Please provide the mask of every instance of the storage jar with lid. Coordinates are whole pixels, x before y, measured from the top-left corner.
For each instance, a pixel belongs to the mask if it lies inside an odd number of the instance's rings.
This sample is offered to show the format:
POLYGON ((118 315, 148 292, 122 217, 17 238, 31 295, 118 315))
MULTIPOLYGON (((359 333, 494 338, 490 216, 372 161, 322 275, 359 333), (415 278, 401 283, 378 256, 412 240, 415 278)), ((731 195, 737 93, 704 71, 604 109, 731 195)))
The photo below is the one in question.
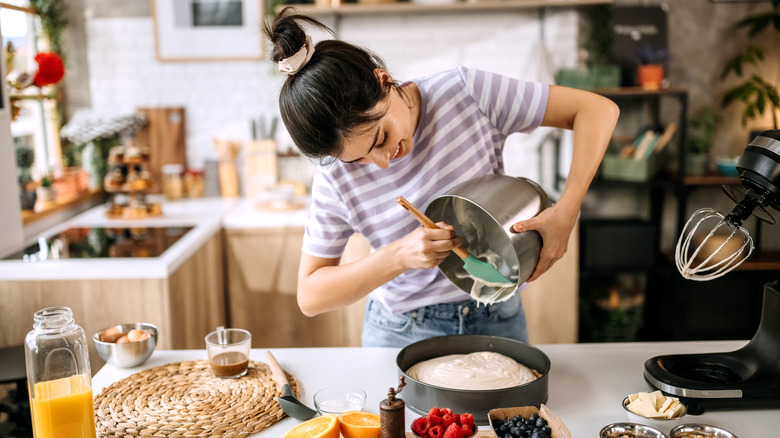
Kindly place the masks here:
POLYGON ((179 164, 168 164, 162 166, 163 182, 163 192, 169 200, 177 200, 182 198, 184 190, 183 169, 184 171, 183 165, 179 164))
POLYGON ((75 323, 72 310, 67 307, 50 307, 37 311, 34 315, 33 330, 25 337, 25 356, 34 438, 68 437, 73 438, 96 438, 96 432, 87 341, 84 330, 75 323))

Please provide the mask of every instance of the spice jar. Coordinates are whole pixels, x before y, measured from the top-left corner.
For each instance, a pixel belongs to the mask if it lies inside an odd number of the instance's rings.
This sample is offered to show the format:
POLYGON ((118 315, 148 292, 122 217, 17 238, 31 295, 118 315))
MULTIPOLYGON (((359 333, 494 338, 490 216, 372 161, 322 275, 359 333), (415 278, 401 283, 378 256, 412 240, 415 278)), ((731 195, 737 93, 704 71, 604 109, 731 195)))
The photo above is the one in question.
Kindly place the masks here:
POLYGON ((199 198, 204 196, 205 185, 203 172, 198 170, 188 169, 185 173, 184 177, 185 189, 186 193, 189 198, 199 198))
POLYGON ((168 200, 177 200, 182 198, 184 192, 183 171, 183 166, 180 164, 168 164, 162 166, 163 182, 163 192, 168 200))
POLYGON ((67 307, 51 307, 37 311, 34 315, 33 330, 25 337, 25 356, 34 438, 64 437, 75 438, 96 438, 96 432, 87 341, 84 330, 74 322, 72 310, 67 307))

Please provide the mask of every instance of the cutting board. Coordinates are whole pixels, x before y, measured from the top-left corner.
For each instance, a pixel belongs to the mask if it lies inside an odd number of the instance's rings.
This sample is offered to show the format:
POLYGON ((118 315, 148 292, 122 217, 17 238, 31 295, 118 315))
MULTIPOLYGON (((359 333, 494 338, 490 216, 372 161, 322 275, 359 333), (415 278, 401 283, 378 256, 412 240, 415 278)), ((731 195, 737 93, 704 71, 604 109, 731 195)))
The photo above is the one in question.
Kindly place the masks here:
POLYGON ((136 144, 148 147, 150 155, 149 170, 152 174, 155 182, 156 192, 160 192, 162 185, 162 166, 166 164, 183 164, 186 168, 186 140, 185 109, 181 107, 161 107, 159 108, 138 108, 137 110, 145 115, 148 121, 147 125, 136 133, 136 144))

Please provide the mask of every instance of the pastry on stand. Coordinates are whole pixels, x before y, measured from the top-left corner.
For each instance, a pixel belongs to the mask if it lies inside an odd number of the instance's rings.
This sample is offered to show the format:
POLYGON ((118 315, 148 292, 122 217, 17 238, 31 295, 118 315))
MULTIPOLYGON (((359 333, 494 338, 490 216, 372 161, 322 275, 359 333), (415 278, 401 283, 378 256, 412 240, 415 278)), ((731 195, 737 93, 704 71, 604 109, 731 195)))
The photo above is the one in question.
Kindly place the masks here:
POLYGON ((139 147, 130 142, 125 146, 118 146, 110 149, 108 161, 111 168, 104 180, 104 189, 113 195, 106 211, 106 217, 113 219, 139 219, 162 215, 160 203, 152 203, 147 201, 147 193, 155 187, 155 182, 151 173, 147 168, 149 160, 149 154, 147 148, 139 147))

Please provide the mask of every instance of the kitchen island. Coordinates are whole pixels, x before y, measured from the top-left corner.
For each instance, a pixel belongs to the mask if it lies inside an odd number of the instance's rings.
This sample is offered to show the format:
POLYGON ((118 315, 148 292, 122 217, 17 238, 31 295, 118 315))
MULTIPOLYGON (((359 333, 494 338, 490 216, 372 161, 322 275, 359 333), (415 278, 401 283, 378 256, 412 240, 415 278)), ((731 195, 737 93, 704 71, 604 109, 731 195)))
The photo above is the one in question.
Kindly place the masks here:
MULTIPOLYGON (((699 342, 565 344, 536 345, 550 358, 552 365, 549 376, 549 397, 546 405, 556 413, 576 438, 597 438, 602 427, 615 422, 624 422, 629 419, 621 406, 622 398, 631 393, 651 390, 643 378, 643 363, 655 355, 732 351, 745 345, 747 341, 707 341, 699 342)), ((398 386, 398 377, 395 362, 400 349, 394 348, 292 348, 270 349, 283 369, 294 376, 302 385, 301 401, 313 407, 312 397, 315 392, 328 386, 350 384, 363 388, 367 394, 366 411, 379 413, 379 404, 387 395, 388 388, 398 386)), ((690 422, 710 424, 724 428, 742 438, 749 438, 776 434, 780 427, 780 413, 776 410, 757 410, 710 411, 698 416, 689 416, 690 422)), ((95 395, 112 383, 141 370, 184 360, 206 359, 205 349, 191 350, 157 350, 144 365, 131 369, 120 369, 106 364, 93 378, 93 391, 95 395)), ((280 437, 301 421, 286 417, 255 436, 266 438, 280 437)), ((252 349, 251 360, 265 362, 265 349, 252 349)), ((410 431, 411 421, 419 416, 407 408, 405 414, 406 430, 410 431)), ((486 425, 479 428, 485 432, 486 425)), ((404 398, 403 390, 399 397, 404 398)))
MULTIPOLYGON (((47 257, 36 247, 30 256, 46 260, 26 261, 20 258, 0 260, 0 347, 21 344, 26 333, 32 329, 34 311, 51 306, 66 306, 72 308, 76 322, 84 328, 88 338, 100 329, 120 323, 145 322, 157 325, 160 331, 159 348, 196 348, 202 345, 203 337, 216 326, 226 324, 225 294, 223 286, 221 221, 223 214, 235 204, 236 199, 202 198, 162 203, 162 216, 131 220, 108 219, 103 206, 95 207, 47 231, 41 238, 47 257), (53 258, 52 254, 59 253, 61 257, 74 241, 79 241, 79 251, 85 251, 90 255, 80 258, 53 258), (118 230, 129 233, 123 240, 107 241, 107 235, 118 230), (160 254, 151 257, 150 251, 159 246, 164 248, 160 254), (142 241, 139 236, 156 236, 142 241), (118 258, 111 251, 123 252, 118 258)), ((91 364, 95 370, 102 364, 89 340, 91 364)))

